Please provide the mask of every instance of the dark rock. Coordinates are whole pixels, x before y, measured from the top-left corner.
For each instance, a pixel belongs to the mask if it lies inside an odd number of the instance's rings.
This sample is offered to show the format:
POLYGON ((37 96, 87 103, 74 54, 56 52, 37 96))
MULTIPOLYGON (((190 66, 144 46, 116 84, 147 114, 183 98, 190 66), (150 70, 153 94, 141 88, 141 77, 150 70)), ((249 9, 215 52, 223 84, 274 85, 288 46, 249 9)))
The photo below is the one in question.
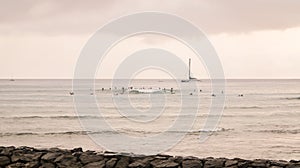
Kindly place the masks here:
POLYGON ((56 153, 49 152, 51 153, 47 153, 41 157, 42 160, 51 161, 52 162, 58 157, 62 155, 61 153, 58 153, 54 152, 56 153))
POLYGON ((34 147, 33 152, 37 152, 48 153, 50 151, 46 148, 41 148, 37 149, 35 148, 34 147))
POLYGON ((96 154, 96 152, 92 150, 88 150, 86 151, 85 152, 85 153, 94 154, 96 154))
POLYGON ((82 152, 76 152, 72 153, 72 155, 78 158, 81 156, 82 152))
POLYGON ((77 161, 77 158, 74 156, 70 154, 63 154, 61 155, 54 160, 54 162, 61 162, 70 160, 75 161, 77 161))
POLYGON ((246 168, 250 167, 251 162, 247 160, 242 160, 244 161, 239 161, 238 163, 238 167, 241 168, 246 168))
POLYGON ((300 160, 290 160, 291 163, 300 163, 300 160))
POLYGON ((300 168, 300 163, 292 163, 288 165, 287 164, 286 168, 300 168))
POLYGON ((79 159, 81 162, 81 163, 85 164, 93 162, 97 162, 102 160, 105 158, 101 155, 96 155, 93 153, 92 155, 87 153, 82 153, 79 158, 79 159))
POLYGON ((236 165, 231 165, 233 166, 226 167, 229 168, 240 168, 236 165))
POLYGON ((23 152, 24 153, 31 153, 35 150, 34 149, 33 147, 21 146, 15 149, 18 150, 19 150, 23 152))
POLYGON ((0 155, 11 156, 13 152, 13 150, 16 148, 13 146, 9 146, 11 147, 5 147, 1 149, 0 155))
POLYGON ((67 154, 71 154, 72 152, 70 150, 57 148, 51 148, 47 151, 54 153, 58 153, 67 154))
POLYGON ((38 168, 40 164, 38 161, 31 161, 33 162, 29 162, 25 164, 25 167, 28 168, 38 168))
POLYGON ((55 168, 55 165, 53 163, 49 163, 45 162, 47 163, 42 163, 42 165, 38 168, 55 168))
POLYGON ((106 168, 113 168, 117 162, 119 160, 116 158, 112 158, 106 162, 106 168))
POLYGON ((84 168, 105 168, 105 161, 103 160, 98 162, 89 163, 86 165, 82 167, 84 168))
POLYGON ((180 164, 181 162, 182 164, 183 158, 184 157, 179 156, 175 156, 172 160, 175 162, 180 164))
POLYGON ((225 161, 224 159, 209 159, 211 160, 206 160, 204 164, 204 168, 221 168, 225 166, 223 166, 225 161))
POLYGON ((227 160, 225 163, 225 167, 229 167, 235 165, 239 164, 238 163, 238 161, 236 160, 227 160))
POLYGON ((283 160, 276 161, 272 160, 271 162, 270 160, 270 164, 273 166, 285 167, 288 163, 287 161, 281 161, 283 160))
POLYGON ((78 167, 82 167, 81 163, 79 162, 77 162, 77 158, 74 156, 70 154, 64 154, 60 156, 55 159, 54 162, 60 167, 74 167, 72 168, 78 167))
POLYGON ((182 168, 201 168, 203 165, 201 161, 202 160, 197 159, 193 159, 191 160, 183 160, 182 163, 182 168))
POLYGON ((71 150, 72 153, 77 152, 83 152, 82 148, 80 146, 79 148, 75 148, 71 150))
POLYGON ((278 166, 272 166, 269 168, 282 168, 284 167, 278 166))
POLYGON ((119 161, 117 163, 115 167, 116 168, 123 168, 128 167, 130 160, 130 158, 125 156, 124 156, 122 157, 121 157, 119 161))
POLYGON ((40 160, 41 156, 45 153, 40 152, 36 152, 36 153, 26 155, 28 156, 26 157, 31 157, 31 158, 33 161, 40 160))
POLYGON ((149 168, 150 167, 150 163, 149 162, 147 163, 139 161, 136 161, 128 165, 129 168, 149 168))
POLYGON ((27 152, 17 148, 16 149, 12 151, 12 155, 17 154, 25 154, 27 152))
POLYGON ((154 160, 153 159, 152 157, 146 157, 139 159, 133 158, 134 162, 133 160, 133 163, 129 164, 128 167, 133 168, 149 168, 150 166, 150 161, 154 160))
POLYGON ((140 160, 145 160, 143 159, 149 160, 149 158, 152 158, 151 160, 153 160, 153 157, 151 156, 152 157, 148 156, 149 157, 143 156, 139 156, 133 155, 131 158, 133 163, 134 162, 140 160))
POLYGON ((81 155, 100 155, 104 157, 102 153, 99 154, 94 151, 86 150, 88 151, 81 152, 81 155))
POLYGON ((152 164, 153 168, 176 168, 180 165, 179 164, 170 160, 166 160, 156 159, 153 161, 151 161, 151 166, 152 164))
POLYGON ((267 160, 259 159, 255 159, 257 160, 253 160, 253 163, 252 161, 251 166, 256 167, 267 167, 267 160))
POLYGON ((4 166, 9 164, 11 162, 9 157, 5 156, 0 156, 0 166, 4 166))
POLYGON ((55 148, 49 148, 49 151, 52 152, 62 152, 62 150, 58 148, 54 147, 55 148))
POLYGON ((89 151, 83 152, 81 147, 70 150, 56 148, 46 149, 37 149, 24 146, 16 148, 14 147, 0 147, 0 168, 19 168, 23 167, 30 168, 43 168, 70 167, 75 168, 79 167, 90 168, 127 168, 125 167, 134 168, 206 168, 219 168, 223 167, 230 168, 300 168, 300 160, 294 160, 289 161, 279 160, 266 160, 262 159, 250 160, 246 160, 238 158, 233 159, 219 158, 212 158, 212 157, 201 159, 194 157, 181 157, 179 156, 175 157, 168 155, 154 155, 148 156, 142 155, 124 154, 112 152, 98 153, 94 151, 89 151))
POLYGON ((25 164, 23 163, 18 162, 16 163, 11 164, 7 166, 5 167, 7 168, 21 168, 25 167, 25 164))
POLYGON ((35 153, 27 153, 23 154, 25 153, 16 152, 15 154, 15 151, 11 157, 11 161, 13 162, 17 162, 19 161, 23 162, 27 162, 39 160, 43 153, 39 152, 35 153))
POLYGON ((84 166, 80 163, 76 162, 75 162, 71 164, 69 163, 58 163, 57 166, 62 168, 64 167, 67 168, 65 167, 76 168, 80 168, 84 166))
POLYGON ((241 162, 246 161, 246 160, 239 158, 235 158, 231 160, 238 160, 236 161, 241 162))

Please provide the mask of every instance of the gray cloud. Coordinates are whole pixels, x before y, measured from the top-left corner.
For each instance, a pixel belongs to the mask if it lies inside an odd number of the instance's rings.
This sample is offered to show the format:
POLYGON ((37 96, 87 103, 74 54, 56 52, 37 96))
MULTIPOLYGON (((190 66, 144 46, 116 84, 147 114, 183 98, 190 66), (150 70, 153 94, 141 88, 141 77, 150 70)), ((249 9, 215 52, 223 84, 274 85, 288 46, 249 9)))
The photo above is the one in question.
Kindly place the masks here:
POLYGON ((225 32, 232 33, 237 33, 248 32, 257 30, 276 29, 283 29, 300 26, 300 0, 247 0, 228 0, 224 1, 216 0, 169 0, 165 1, 157 0, 148 1, 134 0, 100 0, 77 1, 67 0, 58 1, 48 0, 39 1, 33 0, 22 1, 14 0, 7 1, 3 0, 0 3, 0 33, 22 33, 39 33, 52 35, 63 34, 73 34, 92 33, 108 21, 114 18, 124 15, 146 10, 157 11, 161 11, 176 14, 189 20, 208 33, 221 33, 225 32))

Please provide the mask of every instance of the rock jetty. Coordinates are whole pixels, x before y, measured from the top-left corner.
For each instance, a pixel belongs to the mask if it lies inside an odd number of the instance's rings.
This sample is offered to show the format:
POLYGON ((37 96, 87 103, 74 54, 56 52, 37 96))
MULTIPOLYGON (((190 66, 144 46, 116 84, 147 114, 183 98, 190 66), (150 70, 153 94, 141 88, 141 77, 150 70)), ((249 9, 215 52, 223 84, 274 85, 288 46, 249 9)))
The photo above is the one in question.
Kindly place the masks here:
POLYGON ((161 155, 154 155, 150 156, 127 154, 123 153, 106 152, 84 151, 80 148, 75 148, 71 150, 55 148, 43 149, 38 149, 30 147, 15 147, 11 146, 9 147, 0 147, 0 167, 3 168, 55 168, 59 167, 66 168, 77 168, 81 167, 86 168, 223 168, 221 167, 233 168, 300 168, 300 160, 293 160, 289 161, 279 160, 263 160, 265 159, 248 160, 237 158, 232 159, 220 158, 214 158, 210 157, 206 158, 188 157, 161 155))

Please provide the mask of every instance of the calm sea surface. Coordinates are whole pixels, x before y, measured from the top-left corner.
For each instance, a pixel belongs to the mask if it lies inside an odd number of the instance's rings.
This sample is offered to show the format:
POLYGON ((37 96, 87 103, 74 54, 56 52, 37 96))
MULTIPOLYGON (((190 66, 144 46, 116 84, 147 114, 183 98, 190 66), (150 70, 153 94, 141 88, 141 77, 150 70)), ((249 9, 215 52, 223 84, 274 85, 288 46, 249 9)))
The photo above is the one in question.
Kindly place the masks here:
MULTIPOLYGON (((193 127, 187 131, 186 136, 176 145, 164 153, 175 155, 192 155, 202 157, 240 157, 250 159, 256 158, 279 159, 300 159, 300 80, 227 80, 226 89, 223 93, 212 93, 210 82, 206 81, 197 82, 198 87, 183 91, 181 96, 179 86, 173 80, 138 80, 132 81, 132 86, 139 88, 166 89, 174 88, 175 94, 167 93, 155 96, 163 96, 165 101, 162 105, 160 102, 151 102, 149 94, 131 94, 121 89, 121 82, 111 86, 111 80, 96 80, 95 89, 91 89, 91 96, 95 96, 103 116, 116 132, 110 132, 100 128, 95 132, 86 132, 81 126, 73 102, 74 95, 69 94, 72 90, 72 80, 0 80, 0 146, 12 145, 16 146, 53 147, 70 148, 82 146, 85 150, 105 150, 89 138, 88 133, 103 135, 113 134, 117 132, 131 136, 144 136, 153 135, 165 131, 177 117, 189 117, 190 113, 179 116, 178 112, 180 108, 186 108, 186 111, 198 111, 193 127), (208 131, 202 128, 206 118, 209 114, 211 102, 214 98, 211 94, 226 94, 224 110, 219 124, 206 141, 200 143, 199 138, 201 132, 208 131), (164 114, 146 123, 141 123, 134 121, 153 115, 146 110, 162 107, 164 114), (199 98, 199 105, 196 109, 193 105, 184 105, 180 103, 182 98, 191 99, 199 98), (131 106, 142 113, 133 113, 126 117, 122 116, 119 112, 131 110, 131 106), (118 98, 119 102, 118 107, 113 101, 112 97, 118 98), (130 104, 125 102, 130 98, 130 104)), ((97 116, 79 114, 84 120, 92 120, 97 116)), ((123 140, 117 139, 113 143, 117 144, 123 140)))

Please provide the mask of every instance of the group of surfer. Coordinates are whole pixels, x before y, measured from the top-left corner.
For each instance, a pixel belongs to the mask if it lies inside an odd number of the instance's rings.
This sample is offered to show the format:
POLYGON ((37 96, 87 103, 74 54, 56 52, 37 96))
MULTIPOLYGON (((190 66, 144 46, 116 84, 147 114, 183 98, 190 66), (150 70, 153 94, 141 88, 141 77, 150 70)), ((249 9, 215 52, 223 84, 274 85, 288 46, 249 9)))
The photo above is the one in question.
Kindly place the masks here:
MULTIPOLYGON (((154 88, 150 87, 147 89, 144 88, 144 87, 137 89, 133 87, 128 87, 126 90, 125 87, 122 87, 120 91, 119 89, 119 92, 115 92, 114 95, 123 94, 127 91, 129 92, 127 93, 144 93, 148 94, 155 93, 162 91, 161 93, 166 93, 167 91, 172 94, 175 94, 175 90, 172 88, 168 89, 164 88, 152 89, 154 88)), ((113 88, 104 89, 106 88, 101 88, 101 91, 109 90, 110 92, 112 89, 113 88)), ((194 92, 190 92, 189 95, 193 95, 198 90, 194 89, 194 92)), ((212 97, 216 97, 218 95, 214 93, 211 94, 212 97)), ((238 97, 244 97, 244 95, 242 94, 238 94, 238 97)), ((70 95, 74 95, 74 92, 69 92, 70 95)), ((114 87, 114 90, 118 90, 118 88, 116 87, 114 87)), ((202 88, 201 90, 200 88, 199 92, 203 92, 202 88)), ((221 91, 221 94, 224 94, 224 91, 221 91)), ((91 95, 94 95, 94 92, 91 92, 91 95)), ((93 90, 91 89, 90 89, 91 91, 93 90)), ((97 91, 99 91, 98 89, 97 91)))

